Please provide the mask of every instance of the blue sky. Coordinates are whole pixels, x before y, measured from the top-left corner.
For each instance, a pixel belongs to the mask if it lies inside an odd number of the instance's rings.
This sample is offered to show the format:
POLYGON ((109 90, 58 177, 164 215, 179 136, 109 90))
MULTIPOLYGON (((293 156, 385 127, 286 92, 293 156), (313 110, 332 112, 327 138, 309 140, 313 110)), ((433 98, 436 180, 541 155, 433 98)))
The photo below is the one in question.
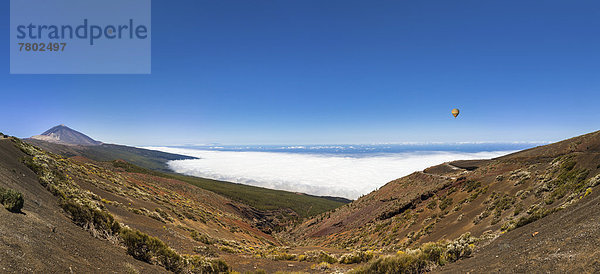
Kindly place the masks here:
POLYGON ((55 125, 63 123, 101 141, 134 145, 166 145, 216 143, 229 144, 317 144, 340 143, 500 141, 554 141, 597 130, 600 119, 600 1, 400 1, 152 1, 152 75, 9 75, 9 2, 1 1, 0 8, 4 14, 0 35, 7 38, 0 45, 1 71, 0 132, 22 137, 38 134, 55 125), (450 110, 455 107, 462 109, 458 120, 451 117, 450 110))

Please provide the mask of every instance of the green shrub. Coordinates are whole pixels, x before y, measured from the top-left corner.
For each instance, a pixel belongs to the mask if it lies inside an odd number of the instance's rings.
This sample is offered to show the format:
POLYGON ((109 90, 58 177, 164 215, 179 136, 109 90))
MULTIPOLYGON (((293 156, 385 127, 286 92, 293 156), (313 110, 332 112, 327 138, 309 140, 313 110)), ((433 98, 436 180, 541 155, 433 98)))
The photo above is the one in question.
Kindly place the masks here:
POLYGON ((447 243, 429 243, 423 244, 418 250, 399 251, 395 256, 383 256, 370 261, 366 264, 358 268, 354 269, 351 273, 421 273, 429 271, 437 266, 443 265, 447 262, 452 262, 470 256, 473 251, 474 247, 475 238, 471 237, 470 233, 465 233, 455 240, 447 243))
POLYGON ((21 193, 11 189, 6 190, 2 188, 0 188, 0 202, 5 208, 11 212, 17 213, 20 212, 23 207, 24 203, 24 199, 22 194, 21 193))
POLYGON ((159 239, 148 235, 139 231, 126 228, 122 228, 120 234, 124 245, 126 246, 128 254, 139 260, 151 263, 155 261, 170 271, 177 272, 181 272, 184 267, 185 263, 180 255, 178 254, 170 248, 159 239))
POLYGON ((195 240, 202 243, 209 245, 214 243, 214 242, 209 236, 202 233, 198 233, 197 231, 192 231, 191 233, 191 237, 195 240))
POLYGON ((584 181, 589 173, 589 170, 576 168, 576 161, 568 160, 561 164, 560 168, 559 173, 556 179, 549 183, 548 187, 549 186, 552 191, 551 198, 561 199, 566 195, 571 192, 583 192, 586 186, 584 181))
POLYGON ((148 235, 139 231, 126 228, 121 228, 120 235, 123 243, 127 249, 128 254, 139 260, 160 265, 164 267, 168 270, 177 273, 220 273, 229 271, 229 267, 223 260, 209 260, 200 256, 181 256, 159 239, 148 235))
POLYGON ((466 182, 463 188, 463 191, 472 192, 472 191, 477 189, 481 187, 481 182, 477 181, 470 180, 466 182))
POLYGON ((472 253, 474 248, 474 243, 476 239, 474 238, 467 232, 459 237, 459 238, 451 242, 446 246, 445 255, 445 260, 449 262, 453 262, 463 258, 469 257, 472 253))
POLYGON ((185 267, 181 272, 188 273, 229 273, 230 269, 226 262, 222 260, 212 260, 199 256, 194 256, 184 255, 183 260, 185 267))
POLYGON ((33 158, 34 157, 26 156, 21 159, 21 162, 24 164, 35 173, 38 175, 42 175, 43 173, 43 166, 34 162, 33 158))
POLYGON ((444 211, 447 208, 452 205, 453 201, 453 199, 449 197, 444 197, 446 198, 442 199, 439 205, 440 210, 444 211))
POLYGON ((342 255, 339 260, 339 263, 346 264, 355 264, 364 262, 368 261, 374 257, 373 252, 369 251, 357 251, 359 252, 355 252, 342 255))
POLYGON ((422 245, 420 249, 421 251, 421 257, 425 260, 433 262, 438 265, 443 265, 445 264, 444 255, 445 249, 445 245, 429 242, 431 243, 426 243, 422 245))
POLYGON ((162 219, 167 221, 172 222, 174 221, 172 217, 166 212, 160 208, 156 208, 155 210, 159 215, 162 219))
POLYGON ((331 255, 324 251, 320 250, 314 250, 316 251, 311 251, 305 252, 303 256, 299 256, 302 257, 302 261, 307 261, 320 263, 321 262, 326 262, 332 264, 337 262, 337 259, 331 255))
POLYGON ((524 207, 523 203, 519 203, 515 208, 513 214, 515 216, 519 215, 524 209, 524 207))
POLYGON ((139 260, 151 263, 156 251, 164 246, 164 243, 158 239, 136 230, 132 230, 128 228, 123 228, 120 233, 123 243, 127 249, 128 254, 139 260))
POLYGON ((515 228, 517 228, 526 225, 542 218, 546 216, 552 212, 552 210, 540 208, 541 209, 536 210, 532 213, 530 215, 519 218, 519 219, 516 223, 515 228))
POLYGON ((120 230, 120 226, 118 222, 114 220, 113 216, 109 213, 91 207, 87 205, 83 205, 71 200, 66 200, 62 199, 60 204, 64 211, 70 214, 74 223, 88 229, 92 229, 105 234, 104 236, 114 235, 118 234, 120 230))
POLYGON ((437 207, 437 202, 436 200, 432 200, 427 206, 428 209, 433 210, 437 207))
POLYGON ((386 256, 380 257, 372 261, 367 264, 352 271, 351 273, 361 274, 364 273, 420 273, 425 272, 428 262, 419 256, 414 254, 404 253, 399 253, 398 255, 390 256, 386 256))

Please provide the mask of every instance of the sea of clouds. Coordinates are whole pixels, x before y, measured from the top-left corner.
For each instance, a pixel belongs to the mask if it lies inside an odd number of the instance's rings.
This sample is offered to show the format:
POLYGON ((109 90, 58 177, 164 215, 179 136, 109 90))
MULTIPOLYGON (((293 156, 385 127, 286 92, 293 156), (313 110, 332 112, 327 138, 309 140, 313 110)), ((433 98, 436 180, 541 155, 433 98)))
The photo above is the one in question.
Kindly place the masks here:
POLYGON ((354 156, 327 154, 306 154, 283 152, 231 151, 223 151, 166 147, 145 147, 149 149, 196 157, 200 159, 170 161, 168 164, 172 170, 178 173, 263 187, 304 193, 323 196, 334 196, 355 199, 380 187, 390 181, 431 166, 454 160, 481 159, 492 158, 507 154, 514 151, 462 152, 451 151, 445 152, 428 151, 354 156))

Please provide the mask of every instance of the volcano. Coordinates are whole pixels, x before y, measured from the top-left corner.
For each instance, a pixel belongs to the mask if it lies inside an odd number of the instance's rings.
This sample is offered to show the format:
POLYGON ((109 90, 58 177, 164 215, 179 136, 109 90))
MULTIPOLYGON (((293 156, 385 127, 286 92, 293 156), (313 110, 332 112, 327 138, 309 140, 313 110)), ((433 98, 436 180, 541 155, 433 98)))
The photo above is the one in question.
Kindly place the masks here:
POLYGON ((66 126, 61 124, 50 129, 46 131, 40 135, 32 136, 31 139, 35 139, 49 142, 70 145, 94 146, 101 145, 102 142, 97 141, 82 133, 72 129, 66 126))

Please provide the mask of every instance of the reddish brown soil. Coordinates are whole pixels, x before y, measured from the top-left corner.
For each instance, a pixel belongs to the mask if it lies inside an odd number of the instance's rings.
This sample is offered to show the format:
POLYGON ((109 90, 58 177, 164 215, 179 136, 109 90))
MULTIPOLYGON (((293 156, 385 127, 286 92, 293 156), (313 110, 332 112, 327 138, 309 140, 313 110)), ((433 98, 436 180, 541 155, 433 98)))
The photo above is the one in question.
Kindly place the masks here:
POLYGON ((486 246, 477 251, 473 257, 458 262, 439 269, 440 272, 455 273, 563 273, 569 272, 580 273, 600 273, 600 192, 596 191, 571 207, 537 221, 504 234, 486 246))

